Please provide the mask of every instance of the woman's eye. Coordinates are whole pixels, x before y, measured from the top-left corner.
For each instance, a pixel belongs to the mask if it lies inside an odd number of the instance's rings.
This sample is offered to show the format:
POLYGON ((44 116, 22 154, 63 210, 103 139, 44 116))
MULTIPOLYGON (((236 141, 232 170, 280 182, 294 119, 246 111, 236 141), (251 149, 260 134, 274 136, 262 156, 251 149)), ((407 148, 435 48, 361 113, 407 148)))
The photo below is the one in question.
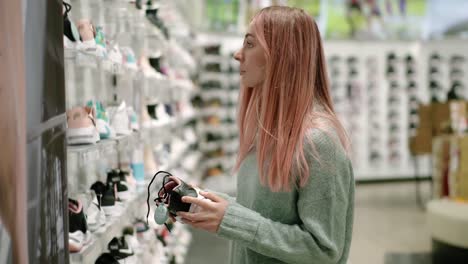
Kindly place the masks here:
POLYGON ((247 40, 246 45, 247 47, 252 48, 253 47, 253 43, 252 43, 248 41, 247 40))

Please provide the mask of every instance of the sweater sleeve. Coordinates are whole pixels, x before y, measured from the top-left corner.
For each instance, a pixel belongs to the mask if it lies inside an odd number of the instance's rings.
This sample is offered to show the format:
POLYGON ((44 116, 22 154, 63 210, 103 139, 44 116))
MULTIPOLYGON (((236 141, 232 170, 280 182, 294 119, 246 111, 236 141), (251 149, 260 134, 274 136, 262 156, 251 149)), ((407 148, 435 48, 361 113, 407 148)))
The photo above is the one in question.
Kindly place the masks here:
POLYGON ((307 184, 298 190, 297 208, 300 219, 299 224, 289 225, 273 221, 264 217, 258 213, 237 203, 230 203, 218 231, 219 236, 239 242, 257 253, 289 263, 318 263, 322 264, 337 263, 344 254, 347 228, 351 228, 347 221, 348 206, 355 201, 348 201, 353 176, 350 162, 341 149, 337 156, 338 145, 322 135, 319 139, 314 137, 315 146, 321 162, 313 161, 309 163, 311 175, 307 184))

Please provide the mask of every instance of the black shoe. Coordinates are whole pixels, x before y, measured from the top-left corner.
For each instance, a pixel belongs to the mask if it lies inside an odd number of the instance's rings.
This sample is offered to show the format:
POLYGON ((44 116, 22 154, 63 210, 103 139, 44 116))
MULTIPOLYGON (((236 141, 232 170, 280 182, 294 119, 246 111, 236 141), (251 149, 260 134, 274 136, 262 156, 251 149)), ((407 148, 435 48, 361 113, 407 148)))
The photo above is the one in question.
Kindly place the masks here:
POLYGON ((78 30, 73 22, 69 19, 68 14, 72 8, 70 4, 63 2, 63 5, 65 9, 65 13, 63 15, 63 28, 64 34, 70 41, 75 42, 78 40, 80 40, 80 36, 78 30))
POLYGON ((397 58, 396 54, 393 52, 389 52, 387 56, 387 63, 393 63, 397 58))
POLYGON ((207 63, 205 66, 205 71, 210 72, 217 72, 217 73, 221 72, 221 65, 218 63, 207 63))
POLYGON ((211 81, 208 81, 201 83, 201 87, 203 90, 207 90, 222 89, 223 86, 221 82, 219 81, 209 80, 211 81))
POLYGON ((124 200, 129 200, 131 197, 131 192, 130 192, 125 179, 125 175, 123 172, 122 174, 120 170, 112 169, 114 170, 109 171, 107 175, 107 188, 109 189, 113 189, 114 193, 117 192, 116 194, 117 200, 126 201, 124 200))
POLYGON ((133 251, 126 242, 124 237, 120 237, 120 238, 115 237, 109 242, 108 247, 108 249, 113 257, 118 260, 121 260, 126 259, 134 255, 133 251))
POLYGON ((96 261, 95 264, 119 264, 118 260, 111 254, 109 253, 104 253, 100 255, 96 261))
POLYGON ((157 120, 158 120, 157 112, 156 110, 158 106, 158 104, 150 104, 152 105, 147 105, 147 109, 148 113, 152 119, 157 120))
POLYGON ((221 45, 217 44, 212 45, 206 46, 204 48, 204 52, 205 54, 216 55, 220 55, 220 51, 221 45))
POLYGON ((150 57, 149 60, 149 62, 152 68, 156 70, 158 72, 162 74, 165 74, 162 72, 161 65, 161 57, 150 57))
POLYGON ((219 135, 211 133, 207 133, 206 136, 207 143, 208 142, 218 141, 223 139, 223 136, 218 134, 219 135))
POLYGON ((72 199, 68 199, 68 206, 69 228, 69 251, 72 253, 79 252, 83 247, 89 243, 91 239, 90 234, 88 231, 87 223, 85 213, 84 215, 83 208, 81 202, 72 199))
POLYGON ((101 198, 101 207, 104 211, 106 215, 107 216, 116 214, 115 213, 115 197, 114 188, 110 188, 103 183, 99 181, 91 185, 91 189, 95 191, 96 195, 101 198))

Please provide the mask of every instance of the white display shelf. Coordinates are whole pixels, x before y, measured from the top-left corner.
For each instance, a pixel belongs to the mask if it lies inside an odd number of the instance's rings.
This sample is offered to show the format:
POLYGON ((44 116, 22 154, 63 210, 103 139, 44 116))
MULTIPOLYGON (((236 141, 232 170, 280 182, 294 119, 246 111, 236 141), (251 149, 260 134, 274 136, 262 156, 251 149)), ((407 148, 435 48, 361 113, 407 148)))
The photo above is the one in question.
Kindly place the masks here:
POLYGON ((94 52, 87 52, 74 48, 64 50, 65 58, 67 63, 73 63, 76 65, 74 66, 96 69, 100 70, 104 72, 121 76, 122 75, 126 75, 131 77, 135 77, 138 72, 138 68, 133 68, 123 64, 110 60, 104 56, 99 56, 94 52))
POLYGON ((67 151, 68 155, 76 155, 79 166, 82 166, 99 159, 102 157, 106 157, 116 152, 118 146, 126 146, 131 145, 135 141, 138 136, 138 133, 131 133, 133 134, 122 136, 118 136, 113 139, 109 139, 101 140, 95 144, 81 145, 67 145, 67 151))

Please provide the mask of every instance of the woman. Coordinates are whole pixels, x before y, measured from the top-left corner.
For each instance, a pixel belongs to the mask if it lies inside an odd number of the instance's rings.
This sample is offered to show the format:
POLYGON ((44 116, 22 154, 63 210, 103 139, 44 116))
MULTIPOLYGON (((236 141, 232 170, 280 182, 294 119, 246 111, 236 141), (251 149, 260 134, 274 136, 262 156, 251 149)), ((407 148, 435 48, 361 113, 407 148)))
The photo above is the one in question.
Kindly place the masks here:
POLYGON ((238 177, 237 198, 211 192, 201 193, 212 201, 183 197, 183 201, 196 204, 203 208, 201 212, 195 213, 178 212, 184 222, 196 228, 203 229, 233 241, 231 253, 231 263, 247 264, 252 263, 346 263, 351 243, 354 201, 354 181, 351 163, 347 156, 348 143, 345 133, 334 112, 329 90, 324 56, 318 28, 312 18, 302 10, 288 7, 269 7, 260 11, 253 19, 245 36, 243 47, 234 56, 240 63, 241 87, 239 115, 240 137, 240 148, 237 161, 238 177))

